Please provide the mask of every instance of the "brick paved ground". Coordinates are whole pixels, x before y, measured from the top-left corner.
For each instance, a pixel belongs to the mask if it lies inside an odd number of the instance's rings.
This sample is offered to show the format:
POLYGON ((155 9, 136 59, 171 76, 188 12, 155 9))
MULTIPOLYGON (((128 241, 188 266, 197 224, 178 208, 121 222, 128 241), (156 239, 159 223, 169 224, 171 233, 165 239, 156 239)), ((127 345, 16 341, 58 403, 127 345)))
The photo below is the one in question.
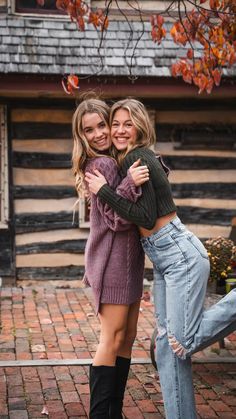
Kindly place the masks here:
MULTIPOLYGON (((89 397, 88 380, 88 366, 68 365, 72 361, 92 358, 98 341, 99 324, 93 310, 90 291, 79 288, 73 289, 55 288, 51 286, 43 287, 37 285, 24 288, 3 288, 0 292, 1 309, 0 314, 0 419, 51 418, 62 419, 67 418, 74 419, 87 417, 89 397), (6 366, 7 361, 23 361, 32 360, 41 362, 42 366, 6 366), (48 360, 65 360, 66 365, 42 365, 48 360)), ((225 349, 219 349, 218 343, 194 356, 194 380, 198 413, 200 418, 236 418, 236 365, 235 361, 236 349, 236 333, 227 337, 225 349), (216 363, 205 363, 214 358, 216 363), (233 362, 223 363, 226 358, 233 362)), ((152 364, 132 364, 124 406, 124 414, 127 419, 156 418, 163 418, 163 408, 158 377, 152 364)), ((149 358, 150 340, 154 326, 153 307, 146 294, 141 306, 138 333, 133 352, 133 358, 149 358)))

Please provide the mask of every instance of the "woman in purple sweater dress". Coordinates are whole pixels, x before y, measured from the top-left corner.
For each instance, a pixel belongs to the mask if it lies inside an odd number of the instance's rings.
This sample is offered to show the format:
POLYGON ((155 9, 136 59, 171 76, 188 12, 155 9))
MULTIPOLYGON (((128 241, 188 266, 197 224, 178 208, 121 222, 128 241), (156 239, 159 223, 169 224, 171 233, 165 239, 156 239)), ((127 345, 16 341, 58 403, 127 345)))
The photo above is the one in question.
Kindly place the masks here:
MULTIPOLYGON (((138 316, 143 283, 144 255, 140 242, 138 229, 135 225, 121 218, 111 209, 92 194, 91 198, 90 219, 90 234, 86 245, 85 256, 85 273, 84 282, 92 288, 95 302, 95 308, 101 323, 101 332, 98 347, 90 371, 90 418, 122 418, 122 409, 124 393, 130 365, 132 347, 136 334, 138 316)), ((135 202, 141 194, 141 190, 138 186, 148 180, 148 169, 144 166, 138 166, 138 162, 132 165, 126 177, 121 182, 116 161, 108 155, 111 142, 109 124, 109 108, 105 102, 97 99, 87 99, 80 103, 74 114, 72 123, 74 144, 72 160, 76 183, 76 189, 81 197, 86 193, 85 174, 98 170, 105 175, 108 183, 119 195, 135 202)))

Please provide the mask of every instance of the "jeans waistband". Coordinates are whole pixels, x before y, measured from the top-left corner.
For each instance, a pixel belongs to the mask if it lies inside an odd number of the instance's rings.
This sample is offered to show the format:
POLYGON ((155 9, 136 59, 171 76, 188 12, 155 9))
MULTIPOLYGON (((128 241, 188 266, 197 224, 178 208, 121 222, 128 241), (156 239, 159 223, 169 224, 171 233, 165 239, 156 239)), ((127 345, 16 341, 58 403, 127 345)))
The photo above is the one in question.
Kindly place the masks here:
POLYGON ((152 243, 153 240, 156 240, 165 234, 168 233, 174 229, 180 231, 178 232, 184 231, 187 229, 186 228, 177 215, 174 218, 159 230, 158 231, 151 234, 150 236, 141 238, 141 243, 152 243))

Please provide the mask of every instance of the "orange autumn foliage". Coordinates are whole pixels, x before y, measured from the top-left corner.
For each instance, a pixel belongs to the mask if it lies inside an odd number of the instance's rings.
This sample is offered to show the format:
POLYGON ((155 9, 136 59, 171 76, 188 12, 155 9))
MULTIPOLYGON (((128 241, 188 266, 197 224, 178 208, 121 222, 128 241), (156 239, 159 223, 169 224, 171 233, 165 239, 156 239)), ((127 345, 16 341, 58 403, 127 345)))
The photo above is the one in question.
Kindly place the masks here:
MULTIPOLYGON (((172 64, 172 74, 175 78, 181 76, 185 82, 196 85, 198 88, 199 93, 204 92, 211 93, 214 86, 219 86, 222 76, 224 68, 228 68, 232 66, 236 63, 236 0, 200 0, 195 2, 188 0, 177 0, 175 1, 166 1, 167 9, 161 13, 151 16, 151 38, 155 43, 160 44, 166 38, 168 31, 176 44, 180 46, 186 47, 186 55, 172 64), (168 7, 168 3, 178 11, 178 17, 169 31, 166 25, 166 15, 170 16, 172 9, 168 7), (186 6, 190 4, 194 7, 191 11, 188 11, 186 6)), ((85 22, 91 23, 97 29, 103 31, 107 29, 109 24, 108 18, 109 12, 109 5, 105 11, 99 9, 94 11, 88 5, 87 1, 77 0, 57 0, 57 7, 67 12, 72 21, 76 22, 79 30, 85 30, 85 22)), ((70 92, 73 87, 72 83, 65 82, 66 88, 70 92)), ((106 2, 107 5, 113 2, 106 2)))
POLYGON ((62 82, 62 86, 65 92, 70 95, 71 94, 73 94, 75 89, 79 89, 79 78, 75 75, 69 74, 71 75, 65 76, 63 77, 62 82))
MULTIPOLYGON (((199 89, 199 93, 206 92, 210 94, 214 86, 219 86, 223 72, 223 68, 228 68, 236 63, 236 0, 210 0, 208 7, 204 8, 200 6, 185 14, 185 17, 179 16, 179 20, 175 22, 170 30, 170 34, 176 44, 183 46, 190 45, 190 49, 186 50, 186 56, 182 58, 172 65, 172 75, 175 77, 181 76, 185 82, 195 84, 199 89)), ((160 43, 165 37, 163 29, 164 21, 159 22, 151 20, 152 29, 151 34, 154 41, 160 43), (158 37, 155 36, 154 28, 158 28, 158 37)), ((208 0, 201 0, 199 5, 203 5, 208 0)))

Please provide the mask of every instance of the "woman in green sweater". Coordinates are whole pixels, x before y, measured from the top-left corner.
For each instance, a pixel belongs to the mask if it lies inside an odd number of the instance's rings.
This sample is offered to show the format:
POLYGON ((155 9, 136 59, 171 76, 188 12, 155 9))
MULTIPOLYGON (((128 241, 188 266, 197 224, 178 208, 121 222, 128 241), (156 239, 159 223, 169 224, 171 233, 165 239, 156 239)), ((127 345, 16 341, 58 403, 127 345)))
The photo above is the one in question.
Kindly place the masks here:
POLYGON ((203 306, 208 278, 210 269, 207 251, 197 237, 186 228, 178 217, 167 176, 156 156, 148 147, 155 143, 155 134, 147 112, 142 103, 133 99, 126 99, 118 102, 113 105, 110 116, 112 141, 116 149, 116 156, 121 168, 122 175, 125 176, 130 165, 138 159, 149 168, 149 181, 142 185, 142 194, 136 204, 118 195, 107 183, 105 178, 98 171, 88 174, 86 179, 89 184, 90 191, 98 196, 102 202, 106 203, 121 216, 139 226, 141 241, 144 250, 154 265, 154 291, 155 313, 158 333, 157 340, 157 363, 167 419, 197 419, 195 404, 191 365, 191 354, 207 346, 236 329, 236 288, 218 303, 205 312, 203 306))

